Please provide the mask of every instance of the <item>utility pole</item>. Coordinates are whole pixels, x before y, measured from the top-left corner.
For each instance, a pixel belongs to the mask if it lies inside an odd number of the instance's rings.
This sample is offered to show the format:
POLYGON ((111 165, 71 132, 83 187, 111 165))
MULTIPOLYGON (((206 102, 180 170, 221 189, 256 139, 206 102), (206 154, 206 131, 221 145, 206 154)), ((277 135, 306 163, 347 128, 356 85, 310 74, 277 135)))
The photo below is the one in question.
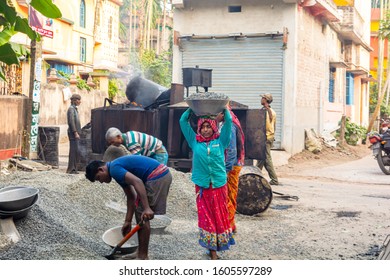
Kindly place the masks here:
POLYGON ((30 75, 29 92, 29 96, 27 104, 27 109, 25 112, 25 136, 23 139, 24 143, 22 146, 22 156, 29 158, 38 158, 38 128, 39 118, 40 96, 40 91, 42 71, 42 41, 37 42, 36 40, 31 40, 30 65, 30 75))
POLYGON ((24 135, 23 140, 22 149, 21 154, 22 152, 22 156, 27 158, 29 157, 30 147, 30 133, 31 129, 32 113, 32 93, 33 83, 34 79, 32 78, 34 74, 35 65, 36 53, 36 40, 32 40, 30 44, 30 70, 29 93, 29 97, 27 103, 27 109, 25 110, 24 121, 24 127, 25 127, 23 135, 24 135))
MULTIPOLYGON (((27 158, 34 159, 38 158, 38 130, 39 118, 40 96, 40 92, 42 72, 42 43, 43 37, 41 37, 41 40, 31 40, 30 47, 30 73, 29 92, 29 96, 25 113, 24 122, 25 120, 24 127, 25 125, 22 149, 22 156, 27 158)), ((31 15, 30 14, 32 11, 29 5, 29 23, 31 26, 30 19, 31 15)))

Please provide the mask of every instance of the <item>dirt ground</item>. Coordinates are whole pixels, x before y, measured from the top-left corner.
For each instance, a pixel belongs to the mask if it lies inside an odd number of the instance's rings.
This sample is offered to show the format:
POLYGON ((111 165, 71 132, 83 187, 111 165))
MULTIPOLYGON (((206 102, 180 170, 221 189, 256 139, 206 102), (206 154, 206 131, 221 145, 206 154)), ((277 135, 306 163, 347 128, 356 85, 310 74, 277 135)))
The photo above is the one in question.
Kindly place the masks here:
POLYGON ((287 204, 274 195, 273 206, 269 207, 277 210, 276 204, 292 206, 290 210, 300 208, 296 214, 301 215, 298 224, 296 218, 291 219, 291 227, 295 231, 297 227, 301 229, 302 235, 297 239, 301 241, 303 246, 308 246, 315 250, 319 259, 376 259, 384 247, 383 242, 390 233, 389 211, 390 207, 390 187, 388 183, 388 176, 382 173, 376 161, 371 155, 369 144, 365 145, 360 144, 356 146, 347 145, 335 148, 324 147, 320 153, 315 154, 306 150, 290 158, 287 164, 275 168, 282 185, 273 187, 273 191, 295 195, 299 196, 299 201, 287 204), (355 251, 355 256, 350 255, 355 251))
POLYGON ((351 161, 357 160, 371 154, 371 150, 370 150, 368 145, 364 145, 360 144, 355 146, 348 145, 333 147, 323 146, 321 152, 316 154, 309 151, 305 150, 293 156, 288 160, 288 165, 276 166, 276 171, 282 175, 287 174, 295 173, 299 174, 301 170, 322 168, 325 166, 333 166, 351 161))

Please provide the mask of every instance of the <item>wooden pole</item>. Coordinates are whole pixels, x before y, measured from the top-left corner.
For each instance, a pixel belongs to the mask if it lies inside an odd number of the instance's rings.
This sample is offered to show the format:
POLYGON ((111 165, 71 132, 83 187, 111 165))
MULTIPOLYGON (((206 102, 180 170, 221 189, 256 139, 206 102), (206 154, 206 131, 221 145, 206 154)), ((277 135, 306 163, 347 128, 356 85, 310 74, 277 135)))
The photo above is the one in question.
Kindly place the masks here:
POLYGON ((130 53, 131 55, 131 51, 134 46, 132 46, 133 27, 133 12, 132 7, 133 5, 132 0, 130 0, 129 3, 128 13, 129 17, 129 32, 128 41, 130 53))
MULTIPOLYGON (((390 71, 389 67, 390 51, 390 43, 388 38, 386 38, 385 41, 386 44, 387 42, 387 58, 386 73, 387 77, 389 77, 390 71)), ((385 14, 385 19, 388 20, 388 16, 389 0, 386 0, 386 4, 385 9, 386 13, 385 14)), ((386 99, 386 106, 388 106, 389 102, 389 97, 390 87, 387 88, 386 99)))
POLYGON ((166 14, 166 10, 167 0, 164 0, 163 7, 163 21, 162 32, 160 44, 160 52, 165 50, 163 49, 165 45, 164 44, 166 41, 165 36, 166 38, 166 19, 167 15, 166 14))
POLYGON ((341 119, 340 132, 340 137, 339 141, 340 145, 344 145, 345 143, 345 133, 346 121, 346 117, 344 114, 341 119))
MULTIPOLYGON (((380 36, 378 36, 378 68, 377 72, 378 86, 378 93, 377 100, 379 100, 380 96, 380 92, 382 91, 383 79, 383 70, 384 50, 384 41, 382 37, 380 36)), ((384 4, 383 0, 380 0, 380 20, 381 22, 384 18, 384 4)))
POLYGON ((30 46, 30 70, 29 93, 29 97, 27 103, 27 109, 25 110, 24 121, 24 133, 22 148, 21 152, 22 156, 27 158, 29 157, 30 149, 30 136, 32 116, 32 102, 34 83, 34 77, 36 57, 36 40, 32 40, 30 46))

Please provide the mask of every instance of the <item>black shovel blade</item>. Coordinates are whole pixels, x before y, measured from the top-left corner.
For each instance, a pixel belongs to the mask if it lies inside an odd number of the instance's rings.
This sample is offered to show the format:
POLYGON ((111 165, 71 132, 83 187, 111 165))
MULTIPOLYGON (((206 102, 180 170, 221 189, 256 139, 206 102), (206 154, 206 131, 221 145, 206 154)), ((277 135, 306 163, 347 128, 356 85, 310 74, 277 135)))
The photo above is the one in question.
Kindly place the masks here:
POLYGON ((118 251, 119 247, 117 246, 113 248, 109 255, 103 256, 107 259, 110 260, 114 260, 115 258, 115 253, 118 251))
POLYGON ((104 257, 108 260, 115 260, 115 259, 114 255, 107 255, 104 257))

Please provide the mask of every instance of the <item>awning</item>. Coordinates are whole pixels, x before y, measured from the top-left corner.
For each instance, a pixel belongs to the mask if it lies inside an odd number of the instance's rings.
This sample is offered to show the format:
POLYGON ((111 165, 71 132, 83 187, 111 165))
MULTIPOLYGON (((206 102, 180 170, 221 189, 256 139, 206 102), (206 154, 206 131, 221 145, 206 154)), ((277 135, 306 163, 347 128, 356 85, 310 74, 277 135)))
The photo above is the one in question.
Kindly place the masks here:
POLYGON ((60 62, 65 64, 76 65, 85 65, 79 62, 75 61, 74 61, 57 56, 58 55, 53 56, 49 56, 43 55, 43 59, 46 61, 55 61, 60 62))
POLYGON ((314 17, 322 17, 331 22, 337 22, 341 21, 341 17, 338 12, 337 10, 337 6, 332 2, 334 1, 320 0, 303 0, 299 2, 301 6, 307 8, 314 17))
POLYGON ((117 67, 109 66, 105 65, 101 65, 101 64, 99 65, 95 65, 93 66, 93 70, 107 70, 113 73, 122 74, 129 74, 129 73, 117 67))
POLYGON ((348 65, 349 67, 345 70, 349 73, 351 73, 356 76, 363 75, 368 75, 369 73, 369 71, 363 67, 361 66, 356 66, 356 65, 352 63, 348 63, 348 65))
POLYGON ((330 67, 337 68, 347 68, 348 66, 348 64, 343 61, 332 61, 328 64, 330 64, 330 67))
POLYGON ((371 76, 373 75, 368 75, 365 77, 361 78, 361 81, 364 82, 377 82, 377 81, 376 79, 371 76))
POLYGON ((54 51, 49 50, 45 49, 42 49, 42 54, 47 54, 54 55, 58 54, 54 51))

